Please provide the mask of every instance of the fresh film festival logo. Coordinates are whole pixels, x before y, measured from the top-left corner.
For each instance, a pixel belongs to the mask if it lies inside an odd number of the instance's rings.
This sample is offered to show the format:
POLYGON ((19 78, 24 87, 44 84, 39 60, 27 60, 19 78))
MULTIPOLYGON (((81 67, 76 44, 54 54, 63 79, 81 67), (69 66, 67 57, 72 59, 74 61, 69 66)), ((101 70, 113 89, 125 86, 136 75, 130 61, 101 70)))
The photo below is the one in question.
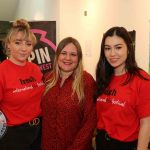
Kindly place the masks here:
POLYGON ((7 125, 6 118, 2 112, 0 110, 0 140, 5 134, 7 129, 7 125))
POLYGON ((54 43, 50 40, 47 38, 46 37, 47 32, 39 29, 32 29, 32 31, 37 37, 38 35, 39 40, 36 46, 35 47, 35 48, 29 57, 28 60, 33 62, 37 64, 40 68, 43 73, 45 73, 50 70, 52 69, 52 65, 54 60, 55 50, 56 52, 56 47, 54 43))
POLYGON ((117 93, 116 89, 106 89, 104 92, 105 96, 106 95, 108 96, 104 98, 99 97, 97 100, 98 102, 109 103, 113 105, 117 105, 123 107, 125 107, 126 103, 124 100, 117 99, 113 98, 116 97, 117 93), (112 98, 108 97, 110 96, 114 96, 112 98))

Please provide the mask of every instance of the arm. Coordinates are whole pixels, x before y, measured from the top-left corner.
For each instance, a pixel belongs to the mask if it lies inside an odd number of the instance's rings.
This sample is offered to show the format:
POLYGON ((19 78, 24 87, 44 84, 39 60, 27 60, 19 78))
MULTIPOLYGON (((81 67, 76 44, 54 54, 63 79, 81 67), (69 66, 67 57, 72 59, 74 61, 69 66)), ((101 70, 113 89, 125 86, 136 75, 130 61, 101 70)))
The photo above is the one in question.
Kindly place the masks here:
MULTIPOLYGON (((1 103, 3 96, 3 92, 4 94, 3 89, 3 88, 1 80, 0 81, 0 103, 1 103)), ((0 77, 1 79, 1 74, 0 77)), ((0 110, 1 110, 1 109, 0 108, 0 110)))
POLYGON ((140 120, 139 132, 138 139, 138 143, 137 150, 148 150, 148 145, 150 137, 150 91, 149 93, 150 89, 150 77, 147 73, 143 72, 141 72, 144 77, 148 79, 149 80, 144 80, 138 79, 139 82, 138 87, 138 91, 139 95, 138 93, 137 109, 138 115, 140 119, 139 122, 140 120))
POLYGON ((93 79, 92 82, 88 83, 85 88, 85 100, 83 108, 83 119, 81 123, 81 127, 76 136, 73 143, 67 150, 90 150, 90 146, 92 145, 92 139, 94 130, 96 126, 96 110, 95 105, 93 99, 93 94, 95 90, 95 83, 93 79))
POLYGON ((138 139, 138 143, 137 150, 148 150, 148 146, 150 135, 150 116, 148 117, 142 118, 140 121, 140 127, 138 139))

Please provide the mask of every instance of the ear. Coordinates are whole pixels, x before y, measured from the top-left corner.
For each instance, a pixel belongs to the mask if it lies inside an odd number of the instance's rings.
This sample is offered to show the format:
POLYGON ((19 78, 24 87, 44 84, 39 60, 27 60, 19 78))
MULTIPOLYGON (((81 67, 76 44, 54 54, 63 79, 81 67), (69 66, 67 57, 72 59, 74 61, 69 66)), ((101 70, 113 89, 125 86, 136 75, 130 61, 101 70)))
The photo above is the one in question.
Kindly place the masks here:
POLYGON ((6 46, 9 51, 10 49, 10 43, 6 43, 8 44, 6 46))

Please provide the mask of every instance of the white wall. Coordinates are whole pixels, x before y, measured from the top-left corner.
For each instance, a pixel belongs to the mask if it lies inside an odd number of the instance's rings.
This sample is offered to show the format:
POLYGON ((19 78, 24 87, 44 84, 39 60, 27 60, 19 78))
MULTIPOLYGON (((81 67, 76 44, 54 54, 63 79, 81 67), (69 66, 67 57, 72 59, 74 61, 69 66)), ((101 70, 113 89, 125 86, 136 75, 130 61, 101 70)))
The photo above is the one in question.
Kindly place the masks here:
POLYGON ((56 26, 56 30, 58 34, 59 32, 59 0, 18 0, 17 6, 16 8, 16 12, 13 19, 24 18, 30 21, 57 21, 56 26))
POLYGON ((60 0, 60 21, 59 28, 60 31, 58 35, 59 39, 61 39, 67 36, 72 36, 78 39, 81 44, 83 50, 84 56, 84 63, 85 69, 89 71, 95 77, 95 70, 99 55, 100 47, 100 43, 103 33, 109 28, 113 26, 123 26, 130 30, 136 30, 136 56, 138 65, 148 72, 149 64, 149 33, 150 25, 149 27, 150 11, 150 1, 148 0, 91 0, 60 0), (84 16, 84 11, 87 10, 87 16, 84 16))
POLYGON ((13 20, 17 18, 26 18, 29 20, 57 20, 57 43, 63 38, 68 36, 72 36, 78 39, 82 47, 84 56, 84 63, 85 69, 95 76, 95 70, 97 62, 99 57, 100 51, 100 44, 103 33, 109 28, 113 26, 123 26, 130 30, 136 30, 136 55, 137 61, 140 67, 147 71, 149 67, 149 51, 150 43, 149 45, 150 37, 150 27, 149 23, 150 17, 150 0, 0 0, 1 4, 0 13, 0 20, 13 20), (87 11, 87 16, 84 16, 84 11, 87 11))
POLYGON ((15 16, 15 19, 22 18, 22 17, 29 20, 50 20, 52 21, 57 19, 58 9, 57 5, 58 6, 60 6, 56 3, 59 1, 55 0, 19 0, 18 3, 15 16))
POLYGON ((18 5, 18 0, 0 0, 0 20, 3 21, 10 21, 14 20, 14 16, 16 11, 17 3, 18 5))

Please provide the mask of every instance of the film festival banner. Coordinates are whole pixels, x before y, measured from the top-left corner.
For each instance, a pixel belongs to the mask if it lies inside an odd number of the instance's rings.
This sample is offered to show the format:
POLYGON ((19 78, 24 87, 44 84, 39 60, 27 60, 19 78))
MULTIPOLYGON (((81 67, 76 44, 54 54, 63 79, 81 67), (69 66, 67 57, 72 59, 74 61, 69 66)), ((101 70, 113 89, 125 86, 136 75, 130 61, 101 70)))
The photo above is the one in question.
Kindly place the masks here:
POLYGON ((36 45, 33 52, 31 54, 28 60, 33 62, 37 64, 40 68, 43 73, 45 73, 51 70, 52 68, 53 63, 56 49, 56 21, 37 21, 35 22, 29 22, 31 27, 31 29, 36 36, 37 38, 38 43, 36 45))
MULTIPOLYGON (((31 27, 32 32, 34 33, 37 38, 37 42, 38 41, 34 48, 34 49, 28 59, 28 61, 30 61, 37 64, 40 68, 43 73, 44 74, 52 69, 52 67, 54 59, 56 48, 56 21, 31 21, 29 23, 31 27)), ((6 34, 10 26, 10 22, 6 21, 0 21, 0 40, 2 41, 6 34)), ((6 58, 3 55, 2 48, 2 43, 1 46, 0 52, 3 57, 2 59, 6 58)))

